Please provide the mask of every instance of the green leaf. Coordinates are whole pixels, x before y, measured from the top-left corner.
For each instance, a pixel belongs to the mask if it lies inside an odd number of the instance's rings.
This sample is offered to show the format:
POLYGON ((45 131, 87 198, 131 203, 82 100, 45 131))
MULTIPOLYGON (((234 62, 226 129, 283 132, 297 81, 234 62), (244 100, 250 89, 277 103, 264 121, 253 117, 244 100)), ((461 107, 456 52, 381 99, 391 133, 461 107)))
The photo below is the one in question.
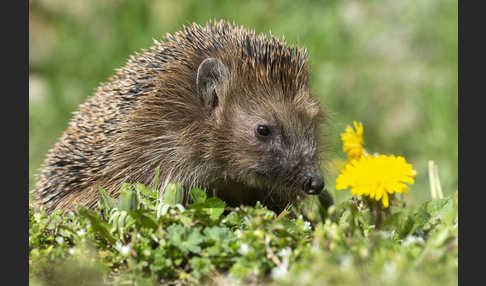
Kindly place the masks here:
POLYGON ((213 226, 214 227, 209 227, 204 230, 204 234, 209 241, 213 241, 221 243, 225 243, 230 241, 234 238, 234 234, 233 233, 229 228, 225 227, 213 226))
POLYGON ((154 183, 153 192, 156 193, 157 193, 158 190, 157 190, 159 179, 160 170, 160 166, 158 166, 155 171, 154 183))
POLYGON ((132 216, 136 221, 139 226, 144 227, 155 229, 158 227, 157 221, 153 215, 151 215, 152 212, 147 210, 139 209, 138 210, 132 211, 130 212, 130 216, 132 216))
POLYGON ((81 207, 78 208, 78 213, 83 217, 87 218, 90 222, 92 227, 95 232, 107 240, 111 243, 115 243, 116 239, 111 235, 110 230, 111 226, 102 220, 100 216, 97 212, 81 207))
POLYGON ((399 228, 403 218, 403 213, 400 211, 393 214, 384 220, 381 225, 383 229, 387 229, 392 230, 399 228))
POLYGON ((412 220, 412 215, 408 215, 405 220, 401 223, 400 227, 398 230, 397 234, 399 239, 402 239, 408 235, 411 231, 413 227, 414 223, 413 218, 412 220))
POLYGON ((139 206, 142 207, 146 209, 154 210, 156 207, 157 200, 158 198, 158 194, 153 192, 152 190, 148 188, 145 185, 138 183, 135 186, 135 190, 136 190, 139 201, 140 201, 139 206))
POLYGON ((194 209, 216 208, 224 208, 225 204, 225 202, 220 199, 216 197, 212 197, 201 203, 197 203, 189 204, 188 207, 194 209))
POLYGON ((156 199, 158 193, 153 191, 144 185, 140 183, 136 183, 135 185, 135 189, 142 194, 147 197, 154 199, 156 199))
POLYGON ((433 234, 433 236, 429 239, 431 245, 435 247, 439 247, 445 243, 447 241, 450 236, 449 230, 446 228, 442 228, 433 234))
POLYGON ((412 233, 416 231, 422 230, 422 229, 429 221, 431 217, 430 213, 429 212, 428 213, 425 205, 422 205, 419 209, 414 215, 414 226, 412 230, 412 233))
POLYGON ((352 214, 351 210, 346 210, 339 219, 339 225, 343 227, 344 228, 348 228, 353 217, 352 218, 352 214))
POLYGON ((457 209, 454 201, 453 196, 452 196, 441 199, 432 201, 427 204, 427 208, 431 214, 435 214, 441 217, 444 222, 448 225, 449 225, 453 224, 455 219, 457 215, 457 209))
POLYGON ((191 252, 195 253, 199 253, 201 250, 200 244, 204 241, 204 237, 200 233, 198 228, 192 227, 184 227, 180 225, 174 224, 167 228, 167 233, 168 239, 174 246, 178 248, 184 253, 191 252))
POLYGON ((138 206, 138 199, 136 194, 132 189, 130 184, 124 183, 121 188, 119 197, 117 202, 117 206, 119 210, 128 212, 134 210, 136 210, 138 206))
POLYGON ((449 198, 444 198, 442 199, 432 200, 426 204, 427 211, 432 214, 438 212, 446 206, 452 200, 449 198))
POLYGON ((75 235, 77 235, 76 231, 75 231, 70 227, 69 227, 66 225, 59 225, 59 227, 57 227, 61 230, 64 230, 69 232, 75 235))
POLYGON ((105 190, 99 184, 98 186, 98 190, 100 194, 100 197, 99 204, 101 208, 108 211, 115 207, 116 205, 116 200, 109 196, 105 190))
POLYGON ((211 262, 210 260, 206 258, 194 257, 191 260, 191 268, 193 269, 192 274, 196 277, 200 277, 203 275, 208 273, 210 268, 211 262))
POLYGON ((184 195, 184 191, 181 185, 173 183, 169 183, 166 187, 163 194, 162 198, 162 202, 164 203, 172 206, 183 203, 184 195))
POLYGON ((203 203, 205 200, 206 202, 207 195, 205 191, 201 189, 197 188, 192 188, 190 192, 191 197, 194 203, 203 203))
POLYGON ((225 202, 220 199, 216 197, 211 197, 203 202, 197 203, 195 203, 188 205, 189 208, 198 210, 202 211, 206 213, 210 216, 211 219, 216 219, 220 217, 223 213, 224 212, 225 202))
POLYGON ((421 231, 424 227, 430 220, 431 216, 427 210, 427 203, 423 203, 417 211, 408 215, 406 219, 401 225, 398 232, 398 238, 402 239, 408 235, 421 231))
POLYGON ((238 213, 234 212, 230 212, 225 218, 224 220, 226 221, 226 225, 231 226, 239 226, 241 223, 242 218, 241 217, 238 213))
POLYGON ((280 237, 282 238, 289 237, 296 240, 298 239, 298 237, 291 233, 289 230, 292 226, 293 225, 288 225, 287 229, 285 226, 286 224, 283 220, 282 223, 275 225, 272 227, 272 231, 280 237))
POLYGON ((215 220, 219 218, 224 212, 224 204, 223 207, 219 208, 208 208, 204 209, 209 215, 211 219, 215 220))

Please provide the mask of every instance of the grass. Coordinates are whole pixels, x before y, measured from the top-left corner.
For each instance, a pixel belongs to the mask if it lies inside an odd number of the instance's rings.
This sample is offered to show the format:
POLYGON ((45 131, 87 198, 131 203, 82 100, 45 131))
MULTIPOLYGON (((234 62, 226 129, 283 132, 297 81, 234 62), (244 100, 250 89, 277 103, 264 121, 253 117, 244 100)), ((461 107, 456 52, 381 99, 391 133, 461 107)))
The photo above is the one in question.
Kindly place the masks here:
POLYGON ((408 206, 398 197, 379 226, 368 202, 359 200, 347 201, 325 208, 307 210, 292 207, 278 216, 260 205, 226 210, 224 202, 215 197, 208 197, 203 190, 191 189, 193 203, 182 207, 182 188, 170 188, 161 201, 156 193, 140 184, 133 186, 127 184, 122 187, 119 199, 110 198, 101 188, 100 210, 96 211, 78 208, 76 212, 47 214, 29 209, 29 274, 32 285, 76 284, 81 285, 129 284, 142 285, 231 284, 284 285, 457 285, 458 234, 457 227, 457 195, 430 201, 417 206, 408 206))

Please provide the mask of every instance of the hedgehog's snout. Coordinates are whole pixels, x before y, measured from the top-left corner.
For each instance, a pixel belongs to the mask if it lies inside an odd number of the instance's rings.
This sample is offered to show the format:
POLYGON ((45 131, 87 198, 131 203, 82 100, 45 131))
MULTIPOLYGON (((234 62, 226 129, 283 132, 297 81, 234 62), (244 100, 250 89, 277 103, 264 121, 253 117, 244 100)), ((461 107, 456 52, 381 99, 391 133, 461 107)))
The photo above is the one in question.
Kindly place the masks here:
POLYGON ((281 168, 280 170, 286 170, 278 173, 279 178, 285 181, 290 182, 294 187, 303 191, 307 194, 312 195, 317 195, 324 189, 325 185, 325 180, 319 165, 317 161, 309 159, 299 159, 292 162, 293 163, 284 160, 285 164, 280 164, 281 168))
POLYGON ((325 181, 320 167, 317 159, 305 159, 303 162, 303 166, 300 171, 301 185, 303 191, 307 194, 312 195, 316 195, 320 193, 324 189, 325 185, 325 181))
POLYGON ((322 174, 318 173, 314 173, 316 174, 307 174, 306 179, 305 178, 303 189, 307 194, 312 195, 316 195, 320 193, 323 189, 325 185, 324 179, 322 174))

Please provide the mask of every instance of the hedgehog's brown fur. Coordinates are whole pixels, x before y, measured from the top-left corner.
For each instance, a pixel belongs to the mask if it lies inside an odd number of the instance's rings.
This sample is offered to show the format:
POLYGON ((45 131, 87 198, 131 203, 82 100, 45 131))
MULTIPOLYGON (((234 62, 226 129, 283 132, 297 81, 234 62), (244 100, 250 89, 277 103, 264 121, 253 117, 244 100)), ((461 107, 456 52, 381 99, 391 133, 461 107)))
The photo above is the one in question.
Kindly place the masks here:
POLYGON ((272 36, 259 35, 223 21, 204 26, 194 25, 172 35, 168 34, 164 43, 154 41, 155 45, 139 54, 134 55, 107 83, 100 86, 92 97, 80 106, 61 138, 49 152, 42 169, 34 192, 38 202, 48 211, 59 209, 69 210, 78 204, 93 208, 98 200, 97 186, 101 185, 112 195, 117 196, 121 184, 139 182, 152 187, 156 168, 160 166, 160 177, 158 189, 163 190, 168 182, 180 183, 187 189, 195 186, 217 190, 219 195, 233 205, 252 203, 258 200, 275 210, 280 210, 299 193, 303 168, 315 168, 318 161, 319 126, 323 113, 317 101, 309 93, 309 70, 305 50, 287 47, 285 43, 272 36), (227 95, 214 98, 209 107, 198 95, 197 74, 199 65, 207 58, 219 59, 227 69, 226 80, 220 89, 227 95), (274 149, 269 149, 254 140, 254 125, 261 119, 280 122, 281 139, 274 149))

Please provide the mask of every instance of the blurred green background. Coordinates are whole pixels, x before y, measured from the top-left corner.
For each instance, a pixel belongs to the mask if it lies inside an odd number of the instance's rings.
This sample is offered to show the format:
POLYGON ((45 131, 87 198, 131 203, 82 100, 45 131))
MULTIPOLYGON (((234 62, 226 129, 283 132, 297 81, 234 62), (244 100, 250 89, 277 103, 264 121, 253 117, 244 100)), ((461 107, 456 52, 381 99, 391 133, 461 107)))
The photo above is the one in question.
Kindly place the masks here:
POLYGON ((283 1, 194 1, 182 0, 160 1, 93 0, 75 1, 49 0, 30 0, 29 63, 29 158, 30 164, 29 189, 34 188, 36 174, 47 152, 66 128, 72 112, 91 94, 98 85, 114 73, 114 69, 122 66, 130 55, 152 45, 154 39, 162 39, 167 32, 172 33, 193 22, 204 24, 210 19, 226 19, 256 31, 285 37, 288 43, 306 47, 309 52, 312 75, 312 91, 330 111, 330 121, 327 127, 329 146, 326 175, 328 188, 338 201, 349 197, 349 192, 334 191, 334 182, 340 165, 346 157, 342 150, 339 134, 354 120, 361 121, 364 126, 365 147, 371 152, 404 156, 418 172, 415 184, 411 188, 407 200, 416 202, 430 199, 427 165, 428 160, 434 160, 438 165, 443 191, 446 196, 457 190, 458 172, 458 134, 457 31, 458 27, 457 0, 401 1, 397 0, 283 1))

